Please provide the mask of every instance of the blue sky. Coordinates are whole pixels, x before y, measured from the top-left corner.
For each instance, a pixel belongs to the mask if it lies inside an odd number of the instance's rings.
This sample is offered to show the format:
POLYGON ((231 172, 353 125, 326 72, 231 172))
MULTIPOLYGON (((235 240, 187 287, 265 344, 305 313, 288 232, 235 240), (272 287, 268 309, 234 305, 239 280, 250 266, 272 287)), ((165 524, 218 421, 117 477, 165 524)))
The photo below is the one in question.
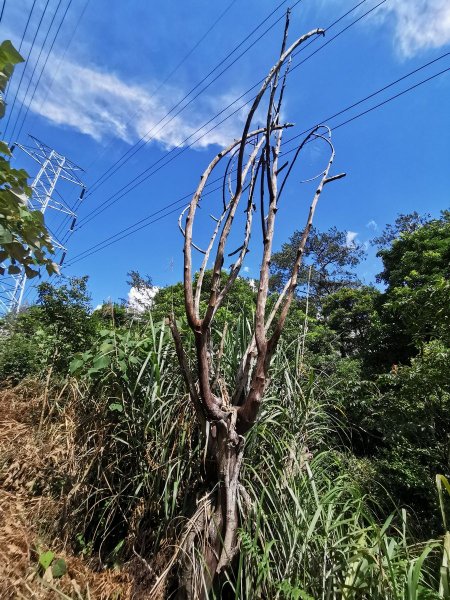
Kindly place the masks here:
MULTIPOLYGON (((258 41, 258 36, 281 15, 289 3, 255 0, 190 1, 168 0, 162 3, 146 1, 90 0, 82 15, 86 0, 72 0, 18 140, 25 144, 30 132, 83 167, 88 193, 78 212, 80 224, 96 208, 261 79, 276 59, 283 26, 282 20, 258 41), (219 63, 224 62, 219 71, 248 46, 248 51, 168 124, 155 126, 161 118, 219 63), (141 137, 153 129, 152 139, 106 182, 89 193, 95 181, 141 137), (278 5, 280 9, 251 37, 249 33, 278 5), (227 61, 223 60, 238 43, 247 39, 243 47, 227 61)), ((435 215, 449 206, 450 106, 450 71, 385 106, 339 129, 333 134, 336 151, 336 172, 347 171, 348 177, 325 190, 318 209, 316 224, 322 230, 334 225, 350 232, 349 237, 366 242, 399 212, 429 212, 435 215)), ((289 79, 284 112, 298 133, 414 69, 450 51, 450 3, 446 0, 388 0, 294 70, 289 79)), ((81 252, 194 190, 203 169, 220 147, 239 135, 245 113, 243 109, 203 138, 76 232, 68 241, 68 264, 81 252)), ((177 226, 177 212, 104 249, 65 268, 65 275, 88 274, 95 304, 109 297, 114 299, 127 296, 126 272, 133 268, 150 275, 157 286, 169 284, 182 279, 182 239, 177 226)), ((279 217, 275 242, 277 247, 304 224, 312 190, 299 182, 314 174, 323 157, 319 148, 312 144, 295 174, 279 217)), ((325 27, 355 5, 357 0, 302 0, 293 9, 290 31, 291 39, 315 27, 325 27)), ((0 35, 19 45, 33 0, 7 1, 0 35)), ((342 116, 329 121, 331 127, 450 65, 450 55, 342 116)), ((43 46, 45 33, 60 0, 50 0, 23 78, 26 83, 42 47, 41 67, 53 35, 43 46)), ((375 6, 380 0, 368 0, 297 58, 297 64, 356 18, 375 6)), ((37 0, 22 50, 25 57, 47 0, 37 0)), ((359 274, 369 283, 380 268, 372 249, 359 274)), ((245 272, 250 276, 258 276, 257 248, 249 254, 245 272)), ((14 161, 34 175, 37 167, 18 151, 14 161)), ((64 184, 59 190, 70 203, 75 203, 79 190, 64 184)), ((11 104, 24 67, 20 65, 15 74, 7 98, 11 104)), ((54 22, 58 23, 69 0, 62 0, 54 22)), ((26 102, 23 83, 16 106, 26 102)))

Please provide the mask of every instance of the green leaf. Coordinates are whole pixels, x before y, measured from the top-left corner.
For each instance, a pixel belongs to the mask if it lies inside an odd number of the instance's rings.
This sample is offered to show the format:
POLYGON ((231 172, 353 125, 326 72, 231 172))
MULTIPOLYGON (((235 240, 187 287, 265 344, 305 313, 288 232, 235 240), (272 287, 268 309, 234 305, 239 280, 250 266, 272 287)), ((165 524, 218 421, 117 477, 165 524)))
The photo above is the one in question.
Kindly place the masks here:
POLYGON ((55 561, 52 565, 52 573, 53 577, 58 578, 62 577, 67 571, 67 566, 65 560, 61 558, 55 561))
POLYGON ((125 360, 119 360, 118 363, 118 365, 122 373, 127 373, 128 367, 127 369, 127 364, 125 360))
POLYGON ((20 274, 21 270, 19 266, 15 265, 10 265, 8 268, 8 272, 11 276, 12 275, 20 274))
POLYGON ((50 566, 55 556, 53 552, 49 550, 39 555, 39 563, 45 571, 49 566, 50 566))
POLYGON ((109 409, 112 411, 123 412, 123 405, 118 403, 113 403, 109 405, 109 409))
POLYGON ((8 156, 12 156, 11 152, 8 146, 5 142, 1 141, 0 142, 0 153, 1 153, 8 156))
POLYGON ((9 230, 0 224, 0 244, 3 245, 12 243, 14 240, 13 236, 9 230))
POLYGON ((100 349, 99 349, 101 353, 106 354, 110 352, 115 348, 114 344, 111 343, 107 341, 105 341, 100 345, 100 349))
POLYGON ((443 520, 444 528, 447 529, 447 524, 445 510, 445 506, 443 498, 443 486, 447 491, 450 496, 450 484, 448 480, 445 476, 441 474, 436 474, 436 483, 438 491, 439 500, 442 518, 443 520))
POLYGON ((72 374, 79 370, 83 365, 84 367, 85 361, 79 358, 75 358, 70 362, 69 369, 70 374, 72 374))
POLYGON ((26 265, 24 267, 27 278, 31 279, 39 275, 39 271, 37 271, 33 269, 26 265))
POLYGON ((110 357, 106 355, 103 355, 96 357, 93 362, 92 369, 95 370, 101 370, 107 368, 110 364, 110 357))
POLYGON ((3 71, 6 66, 10 65, 14 65, 19 63, 24 62, 24 59, 14 47, 10 40, 4 40, 0 45, 0 67, 3 71))
POLYGON ((51 262, 47 262, 45 266, 47 272, 49 276, 53 275, 54 274, 59 274, 59 269, 57 265, 55 263, 51 262))

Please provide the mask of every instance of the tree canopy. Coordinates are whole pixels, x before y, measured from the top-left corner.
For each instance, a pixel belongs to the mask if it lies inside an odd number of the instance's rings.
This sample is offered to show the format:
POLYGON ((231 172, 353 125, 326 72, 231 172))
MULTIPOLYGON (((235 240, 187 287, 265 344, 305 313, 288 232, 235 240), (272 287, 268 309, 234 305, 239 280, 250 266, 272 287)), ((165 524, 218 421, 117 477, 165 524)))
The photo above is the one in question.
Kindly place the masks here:
MULTIPOLYGON (((320 232, 313 227, 305 247, 304 260, 300 268, 298 294, 305 295, 309 283, 309 292, 312 298, 318 300, 344 287, 358 286, 359 281, 355 274, 354 269, 364 257, 366 253, 364 247, 356 241, 348 242, 347 231, 339 231, 335 226, 324 232, 320 232)), ((295 260, 295 255, 302 232, 296 231, 282 246, 281 250, 272 256, 271 271, 271 288, 275 291, 281 291, 286 282, 295 260)))

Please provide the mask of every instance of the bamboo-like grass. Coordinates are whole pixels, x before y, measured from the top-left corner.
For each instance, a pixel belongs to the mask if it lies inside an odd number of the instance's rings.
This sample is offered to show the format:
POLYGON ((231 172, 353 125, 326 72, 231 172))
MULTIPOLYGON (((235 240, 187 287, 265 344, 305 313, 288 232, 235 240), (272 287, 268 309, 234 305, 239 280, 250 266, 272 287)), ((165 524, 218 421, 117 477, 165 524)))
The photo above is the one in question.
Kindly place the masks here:
MULTIPOLYGON (((303 345, 300 340, 297 349, 281 347, 273 361, 272 377, 259 422, 247 435, 240 500, 241 517, 240 551, 223 583, 228 595, 240 600, 258 598, 317 600, 412 600, 444 598, 443 575, 448 578, 448 560, 440 574, 443 539, 418 543, 410 538, 405 510, 397 510, 380 524, 352 474, 346 471, 345 447, 336 445, 343 426, 333 417, 340 411, 327 403, 327 390, 317 384, 303 354, 303 345)), ((166 325, 155 325, 151 320, 124 331, 105 331, 97 346, 78 369, 79 378, 77 455, 78 475, 70 501, 69 521, 73 538, 78 539, 80 550, 99 557, 101 563, 120 562, 136 555, 147 562, 150 583, 163 573, 166 592, 169 598, 170 574, 165 568, 180 551, 179 540, 203 493, 203 446, 178 369, 166 325)), ((217 335, 218 343, 223 336, 220 376, 226 380, 234 376, 239 359, 247 345, 250 329, 244 317, 217 335)))

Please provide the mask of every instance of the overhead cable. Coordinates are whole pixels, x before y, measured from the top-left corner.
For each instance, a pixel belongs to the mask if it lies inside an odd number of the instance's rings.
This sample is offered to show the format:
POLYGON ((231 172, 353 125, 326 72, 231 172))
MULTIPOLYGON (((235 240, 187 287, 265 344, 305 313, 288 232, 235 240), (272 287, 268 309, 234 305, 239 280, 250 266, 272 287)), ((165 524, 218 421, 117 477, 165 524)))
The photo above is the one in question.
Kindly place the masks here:
MULTIPOLYGON (((117 191, 111 195, 80 220, 79 229, 95 218, 119 200, 144 182, 157 172, 164 166, 170 163, 196 144, 202 139, 240 111, 252 101, 254 97, 247 100, 232 112, 226 115, 222 120, 214 124, 209 130, 203 131, 205 127, 214 121, 221 115, 261 84, 264 81, 261 79, 223 109, 189 135, 189 136, 129 181, 117 191), (188 144, 185 144, 201 131, 203 133, 188 144), (157 167, 162 161, 165 161, 162 166, 157 167), (177 154, 173 155, 177 150, 180 150, 177 154)), ((379 3, 350 23, 345 29, 346 31, 388 0, 382 0, 379 3)), ((362 0, 351 9, 328 26, 327 30, 329 30, 356 9, 368 0, 362 0)), ((344 30, 343 30, 331 38, 317 50, 303 60, 302 64, 308 60, 321 49, 339 37, 344 30)), ((296 56, 310 45, 311 41, 293 55, 296 56)), ((292 72, 298 65, 291 68, 292 72)), ((319 39, 315 38, 312 41, 319 39)))
MULTIPOLYGON (((175 212, 180 210, 181 206, 177 206, 172 210, 146 223, 152 216, 157 214, 168 208, 180 203, 186 196, 166 206, 146 217, 138 221, 134 224, 122 230, 75 256, 68 264, 68 267, 88 257, 125 238, 175 212)), ((450 66, 422 80, 367 109, 332 127, 333 132, 368 114, 378 109, 425 84, 450 71, 450 66)), ((364 101, 364 99, 340 111, 334 115, 339 115, 364 101)), ((283 153, 284 156, 296 150, 296 146, 283 153)), ((220 186, 208 192, 208 195, 221 187, 220 186)), ((375 92, 365 98, 367 99, 372 98, 375 94, 375 92)), ((380 87, 380 92, 384 90, 389 86, 380 87)), ((399 81, 409 76, 405 75, 399 81)))

